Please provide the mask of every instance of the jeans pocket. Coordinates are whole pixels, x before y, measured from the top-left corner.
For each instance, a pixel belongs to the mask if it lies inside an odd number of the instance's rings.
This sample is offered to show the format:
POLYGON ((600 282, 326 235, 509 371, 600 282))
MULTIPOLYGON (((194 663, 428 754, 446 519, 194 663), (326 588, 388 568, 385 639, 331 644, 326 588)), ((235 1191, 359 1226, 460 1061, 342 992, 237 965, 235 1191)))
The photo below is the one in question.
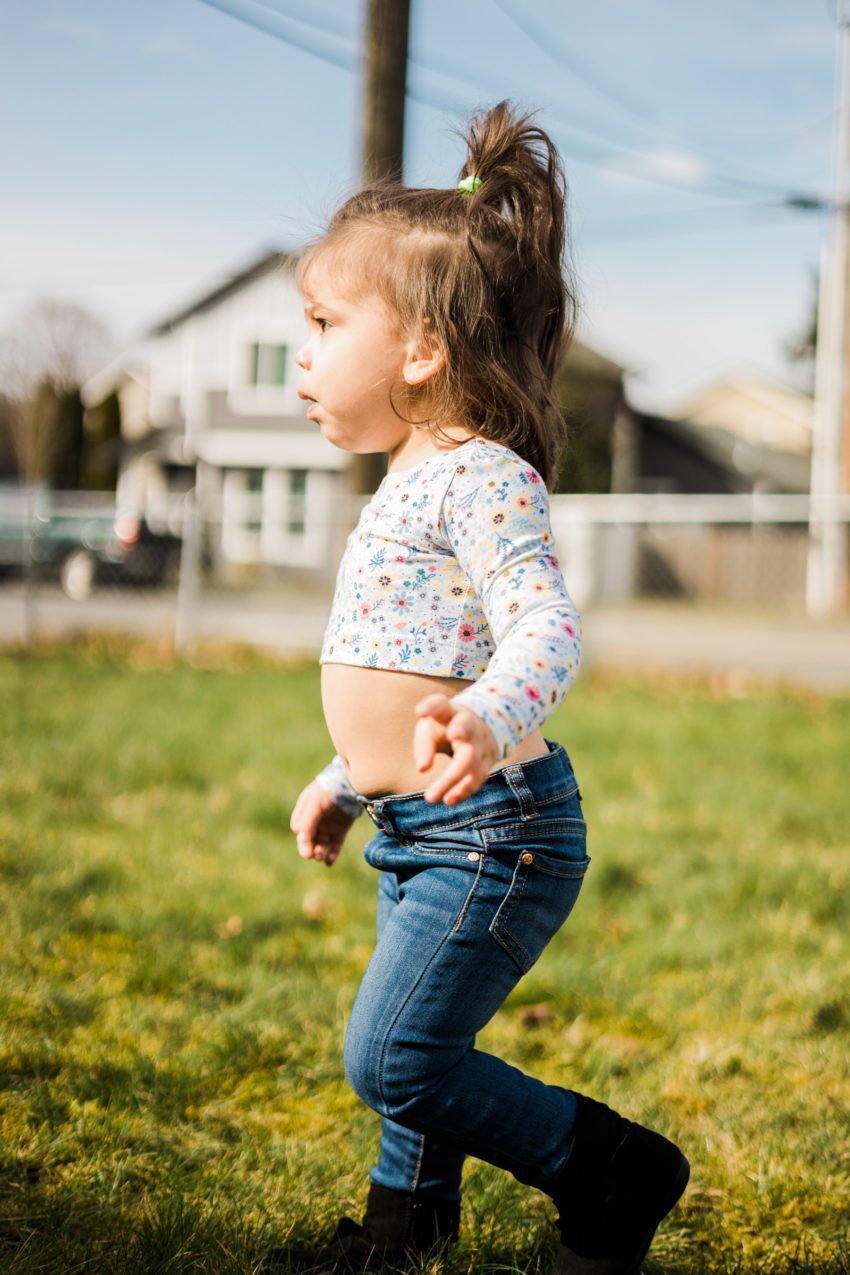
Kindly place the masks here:
POLYGON ((510 884, 489 926, 490 933, 524 974, 533 966, 550 940, 565 922, 576 902, 590 859, 586 852, 586 829, 583 819, 535 820, 481 829, 488 857, 496 861, 502 871, 512 870, 510 884))

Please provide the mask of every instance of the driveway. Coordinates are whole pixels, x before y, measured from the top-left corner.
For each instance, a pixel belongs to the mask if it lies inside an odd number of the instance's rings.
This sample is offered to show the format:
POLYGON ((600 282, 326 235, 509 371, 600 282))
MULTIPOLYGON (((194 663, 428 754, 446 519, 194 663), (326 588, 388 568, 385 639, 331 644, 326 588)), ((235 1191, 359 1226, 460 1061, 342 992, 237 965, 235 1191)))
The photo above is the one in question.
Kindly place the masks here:
MULTIPOLYGON (((850 618, 818 625, 802 617, 695 609, 667 604, 588 608, 584 618, 585 666, 648 672, 699 673, 782 681, 821 690, 850 691, 850 618)), ((53 638, 81 631, 115 631, 152 638, 173 638, 177 614, 177 591, 151 590, 102 590, 84 602, 70 602, 57 587, 40 586, 29 605, 21 585, 0 586, 0 643, 21 643, 28 633, 53 638)), ((318 656, 329 607, 329 598, 297 592, 205 592, 201 597, 191 629, 200 640, 245 643, 280 652, 318 656)))

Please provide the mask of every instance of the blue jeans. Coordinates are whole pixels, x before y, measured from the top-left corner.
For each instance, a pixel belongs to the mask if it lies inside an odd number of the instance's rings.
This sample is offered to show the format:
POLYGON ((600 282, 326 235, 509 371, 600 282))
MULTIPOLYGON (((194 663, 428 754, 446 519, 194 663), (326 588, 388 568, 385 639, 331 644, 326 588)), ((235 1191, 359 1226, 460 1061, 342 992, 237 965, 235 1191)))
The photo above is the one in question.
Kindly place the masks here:
POLYGON ((425 802, 422 791, 363 801, 378 831, 365 848, 367 863, 379 870, 377 944, 354 1004, 345 1042, 345 1073, 358 1095, 383 1118, 380 1158, 370 1177, 381 1186, 459 1201, 462 1164, 467 1153, 508 1170, 520 1181, 548 1190, 570 1151, 576 1106, 572 1091, 544 1083, 474 1046, 476 1037, 565 921, 577 899, 589 859, 579 790, 566 752, 560 744, 547 740, 548 755, 499 769, 473 796, 452 807, 425 802))

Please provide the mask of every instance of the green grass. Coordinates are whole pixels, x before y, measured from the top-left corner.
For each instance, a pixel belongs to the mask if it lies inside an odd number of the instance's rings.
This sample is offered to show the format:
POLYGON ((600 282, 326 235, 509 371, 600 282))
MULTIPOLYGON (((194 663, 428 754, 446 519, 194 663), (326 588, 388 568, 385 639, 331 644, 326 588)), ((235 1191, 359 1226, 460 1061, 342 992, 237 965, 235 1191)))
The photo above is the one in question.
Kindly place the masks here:
MULTIPOLYGON (((12 1272, 247 1272, 265 1245, 326 1235, 342 1211, 359 1217, 377 1139, 377 1120, 346 1087, 340 1056, 347 1015, 372 945, 374 876, 359 854, 372 826, 362 818, 333 871, 299 860, 287 822, 296 794, 330 755, 315 666, 279 667, 245 656, 202 668, 176 664, 141 645, 83 644, 0 659, 0 1014, 0 1270, 12 1272)), ((578 908, 479 1042, 543 1079, 587 1092, 678 1138, 694 1164, 690 1191, 660 1232, 644 1269, 657 1275, 850 1272, 846 1225, 850 1198, 850 855, 850 700, 768 691, 731 696, 700 682, 580 681, 545 729, 570 750, 584 795, 593 861, 578 908)), ((550 1204, 494 1168, 469 1162, 462 1236, 446 1272, 546 1272, 556 1243, 550 1204)))

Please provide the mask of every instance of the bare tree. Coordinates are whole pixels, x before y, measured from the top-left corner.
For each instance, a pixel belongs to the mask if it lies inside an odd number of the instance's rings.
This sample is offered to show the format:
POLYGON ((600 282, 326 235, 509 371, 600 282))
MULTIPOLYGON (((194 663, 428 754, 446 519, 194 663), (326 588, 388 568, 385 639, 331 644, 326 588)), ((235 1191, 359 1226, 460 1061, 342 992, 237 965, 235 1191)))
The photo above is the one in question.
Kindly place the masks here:
POLYGON ((74 475, 79 475, 83 442, 78 391, 86 379, 107 362, 114 352, 114 343, 104 323, 79 304, 44 297, 24 307, 0 335, 0 395, 5 406, 0 418, 4 450, 14 456, 13 468, 28 481, 44 481, 74 486, 74 475))
POLYGON ((106 363, 114 352, 114 343, 105 325, 85 308, 75 303, 42 297, 24 307, 0 336, 0 391, 20 401, 30 396, 39 384, 50 380, 60 392, 79 387, 95 371, 106 363))

